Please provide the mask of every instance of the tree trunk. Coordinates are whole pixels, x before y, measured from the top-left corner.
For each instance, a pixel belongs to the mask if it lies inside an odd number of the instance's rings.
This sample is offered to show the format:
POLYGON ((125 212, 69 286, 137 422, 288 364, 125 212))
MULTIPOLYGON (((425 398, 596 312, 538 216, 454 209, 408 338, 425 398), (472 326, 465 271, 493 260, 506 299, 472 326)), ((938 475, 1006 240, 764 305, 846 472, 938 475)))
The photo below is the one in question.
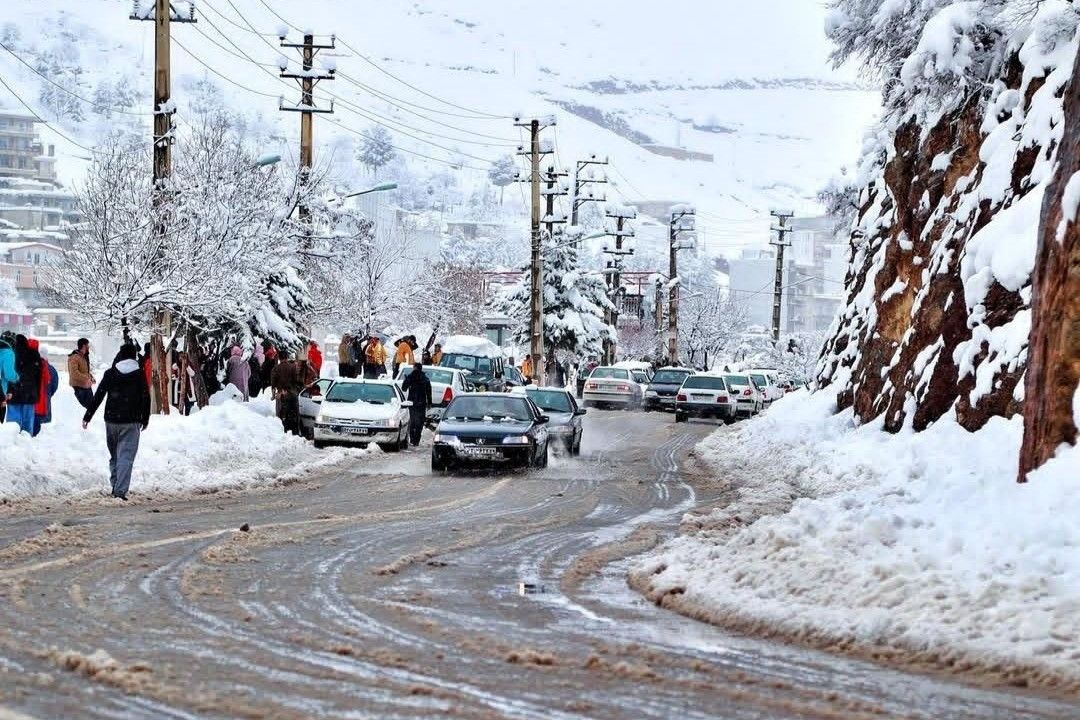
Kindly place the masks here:
POLYGON ((1029 473, 1051 458, 1062 443, 1076 443, 1077 430, 1073 407, 1080 379, 1080 217, 1076 217, 1077 207, 1064 207, 1066 186, 1072 185, 1072 195, 1080 179, 1080 55, 1077 55, 1071 86, 1065 93, 1063 138, 1059 151, 1057 172, 1044 200, 1039 244, 1033 276, 1032 307, 1032 324, 1029 339, 1029 356, 1025 384, 1024 435, 1020 457, 1018 481, 1025 482, 1029 473), (1073 216, 1072 222, 1065 220, 1067 212, 1073 216))

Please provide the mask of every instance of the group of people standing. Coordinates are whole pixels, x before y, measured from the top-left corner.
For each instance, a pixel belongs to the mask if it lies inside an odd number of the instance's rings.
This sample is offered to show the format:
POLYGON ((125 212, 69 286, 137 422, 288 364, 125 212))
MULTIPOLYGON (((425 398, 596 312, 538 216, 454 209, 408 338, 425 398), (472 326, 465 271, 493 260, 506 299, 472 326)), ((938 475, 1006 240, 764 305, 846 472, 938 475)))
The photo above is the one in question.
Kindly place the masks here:
POLYGON ((6 333, 0 340, 0 422, 11 422, 18 425, 21 431, 36 437, 44 424, 49 423, 53 417, 51 401, 59 386, 59 374, 43 353, 39 341, 21 334, 6 333))

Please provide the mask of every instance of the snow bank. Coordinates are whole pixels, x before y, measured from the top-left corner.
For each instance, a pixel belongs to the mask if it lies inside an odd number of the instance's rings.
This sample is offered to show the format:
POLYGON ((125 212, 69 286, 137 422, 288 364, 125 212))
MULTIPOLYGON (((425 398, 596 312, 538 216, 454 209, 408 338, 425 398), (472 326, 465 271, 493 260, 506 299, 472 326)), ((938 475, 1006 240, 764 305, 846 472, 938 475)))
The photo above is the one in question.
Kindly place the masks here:
POLYGON ((921 433, 886 434, 876 425, 854 427, 850 410, 835 415, 831 394, 798 392, 779 401, 768 414, 710 436, 698 446, 698 455, 721 477, 748 478, 731 505, 704 516, 688 516, 683 527, 689 531, 655 552, 634 572, 633 583, 655 599, 705 619, 739 625, 825 645, 898 652, 920 662, 989 674, 1019 684, 1042 684, 1080 693, 1080 496, 1076 491, 1080 447, 1064 448, 1023 486, 1014 483, 1023 419, 994 418, 978 433, 970 433, 946 418, 921 433))
MULTIPOLYGON (((132 479, 132 498, 151 493, 205 492, 264 484, 346 459, 351 450, 316 451, 311 444, 299 438, 284 435, 280 422, 273 415, 273 403, 265 396, 245 405, 220 393, 214 397, 215 404, 186 418, 175 415, 152 417, 148 431, 143 433, 132 479)), ((7 501, 33 497, 109 493, 108 460, 102 407, 87 430, 81 429, 82 410, 64 379, 54 401, 54 422, 45 426, 38 438, 31 438, 11 423, 0 424, 0 498, 7 501)))

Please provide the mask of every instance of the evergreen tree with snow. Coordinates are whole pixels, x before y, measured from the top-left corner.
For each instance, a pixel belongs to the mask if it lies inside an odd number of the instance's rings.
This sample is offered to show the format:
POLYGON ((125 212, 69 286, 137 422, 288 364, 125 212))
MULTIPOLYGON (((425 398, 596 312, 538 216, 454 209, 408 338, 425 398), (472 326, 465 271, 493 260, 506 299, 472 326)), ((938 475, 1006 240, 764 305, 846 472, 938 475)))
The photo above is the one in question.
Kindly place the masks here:
MULTIPOLYGON (((602 277, 583 270, 578 263, 578 249, 562 235, 557 235, 553 242, 546 242, 543 251, 543 337, 545 354, 549 362, 559 355, 565 354, 577 358, 600 355, 605 340, 616 341, 616 329, 604 321, 604 311, 615 309, 607 296, 607 290, 602 277)), ((522 280, 505 291, 491 304, 494 310, 512 319, 514 341, 526 349, 529 345, 530 281, 527 271, 523 271, 522 280)))
POLYGON ((368 169, 373 175, 390 162, 395 156, 395 150, 393 146, 393 137, 387 129, 380 125, 372 125, 360 141, 356 156, 357 160, 368 169))
POLYGON ((94 112, 106 119, 110 119, 114 112, 116 105, 115 98, 111 84, 106 80, 102 80, 97 85, 92 99, 94 104, 93 107, 94 112))
POLYGON ((500 189, 499 200, 499 204, 503 205, 503 200, 505 188, 514 182, 517 176, 517 165, 512 155, 505 155, 493 161, 488 171, 488 179, 492 184, 500 189))

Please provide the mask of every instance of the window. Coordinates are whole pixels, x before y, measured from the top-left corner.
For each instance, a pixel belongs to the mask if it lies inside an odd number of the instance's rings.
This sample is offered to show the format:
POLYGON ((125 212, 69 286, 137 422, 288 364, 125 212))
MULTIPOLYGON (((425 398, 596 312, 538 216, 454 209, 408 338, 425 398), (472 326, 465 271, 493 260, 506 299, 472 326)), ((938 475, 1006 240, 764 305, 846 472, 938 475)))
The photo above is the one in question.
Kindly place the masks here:
POLYGON ((689 371, 667 370, 660 370, 653 376, 652 383, 657 384, 672 384, 681 385, 684 380, 693 373, 689 371))
POLYGON ((682 387, 685 389, 699 389, 722 390, 726 389, 724 379, 720 377, 708 376, 693 376, 687 378, 682 387))
POLYGON ((628 370, 623 369, 599 367, 595 369, 590 376, 590 379, 606 379, 629 380, 628 370))
POLYGON ((394 387, 388 384, 359 383, 349 382, 339 382, 334 384, 326 395, 326 402, 355 402, 360 401, 372 404, 385 404, 391 402, 395 397, 394 387))
POLYGON ((508 395, 502 396, 459 396, 452 401, 445 414, 446 418, 473 419, 480 420, 486 417, 524 421, 530 421, 534 419, 528 403, 524 397, 508 395))
POLYGON ((528 389, 526 392, 528 396, 540 409, 548 411, 564 413, 570 413, 574 411, 569 395, 565 391, 528 389))

